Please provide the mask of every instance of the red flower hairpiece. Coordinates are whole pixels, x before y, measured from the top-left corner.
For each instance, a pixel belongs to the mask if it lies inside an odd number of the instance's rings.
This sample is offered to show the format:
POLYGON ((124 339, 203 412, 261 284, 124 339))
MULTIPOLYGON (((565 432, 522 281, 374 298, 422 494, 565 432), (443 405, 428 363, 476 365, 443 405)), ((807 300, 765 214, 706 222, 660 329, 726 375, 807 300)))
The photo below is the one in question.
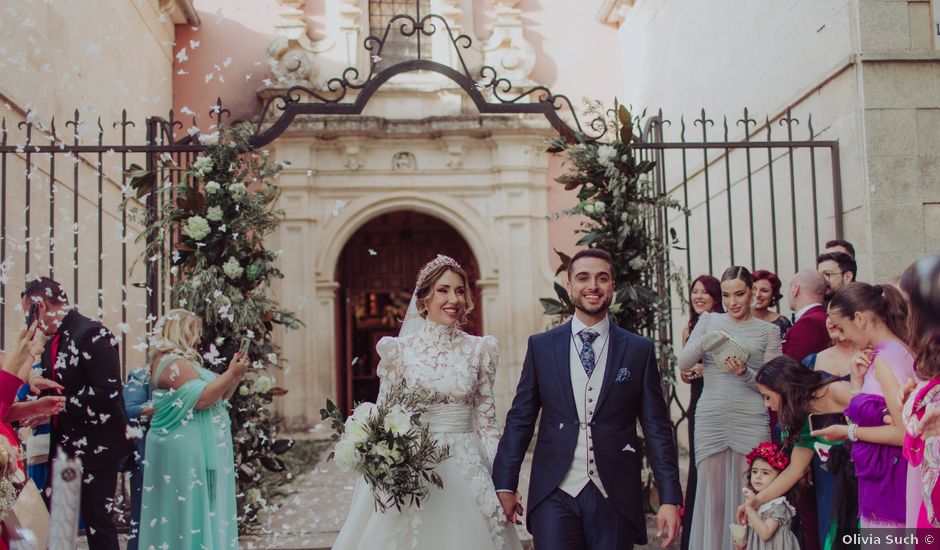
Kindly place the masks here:
POLYGON ((789 462, 789 458, 772 442, 762 442, 748 454, 746 458, 749 467, 755 459, 762 459, 768 462, 771 466, 777 470, 784 470, 787 466, 789 462))

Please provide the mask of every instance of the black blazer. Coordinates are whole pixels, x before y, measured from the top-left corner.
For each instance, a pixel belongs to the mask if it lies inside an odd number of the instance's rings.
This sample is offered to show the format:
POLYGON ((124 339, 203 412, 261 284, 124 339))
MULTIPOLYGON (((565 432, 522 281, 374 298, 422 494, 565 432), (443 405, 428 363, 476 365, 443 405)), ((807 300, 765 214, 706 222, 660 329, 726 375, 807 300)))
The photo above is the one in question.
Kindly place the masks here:
MULTIPOLYGON (((637 536, 636 543, 647 544, 646 527, 642 500, 641 459, 637 442, 637 420, 641 424, 645 438, 645 445, 662 503, 679 505, 682 500, 673 428, 663 394, 652 341, 633 334, 611 323, 608 362, 591 425, 597 470, 611 502, 621 515, 634 525, 637 536)), ((530 337, 521 376, 494 462, 493 479, 496 489, 517 490, 520 468, 534 431, 537 417, 541 413, 528 494, 528 515, 560 485, 571 464, 580 434, 579 421, 573 394, 569 365, 571 321, 552 330, 530 337)))
MULTIPOLYGON (((65 408, 54 420, 51 436, 51 456, 55 456, 56 449, 61 446, 68 456, 82 458, 83 468, 90 471, 117 470, 118 462, 134 450, 133 444, 127 439, 127 421, 124 405, 118 348, 112 333, 98 322, 83 316, 73 309, 65 316, 57 333, 59 337, 55 374, 53 379, 50 361, 52 338, 47 344, 41 358, 43 376, 64 386, 62 393, 66 398, 65 408)), ((44 392, 54 396, 56 392, 44 392)))

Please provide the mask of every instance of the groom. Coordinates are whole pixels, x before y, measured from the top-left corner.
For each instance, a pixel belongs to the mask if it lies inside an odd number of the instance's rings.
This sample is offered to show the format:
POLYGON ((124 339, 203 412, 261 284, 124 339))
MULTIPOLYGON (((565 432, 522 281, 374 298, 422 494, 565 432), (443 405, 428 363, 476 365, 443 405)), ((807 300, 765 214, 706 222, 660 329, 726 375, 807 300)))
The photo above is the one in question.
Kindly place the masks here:
POLYGON ((493 481, 508 522, 514 523, 523 510, 517 489, 520 469, 541 411, 528 495, 528 526, 538 550, 628 550, 647 541, 640 471, 642 464, 635 425, 639 418, 662 504, 658 514, 658 536, 667 533, 661 545, 666 548, 676 537, 680 520, 677 506, 681 500, 676 448, 651 341, 628 332, 610 322, 607 314, 614 292, 612 257, 598 248, 576 252, 568 266, 568 291, 576 310, 572 320, 552 330, 530 337, 521 377, 494 463, 493 481))

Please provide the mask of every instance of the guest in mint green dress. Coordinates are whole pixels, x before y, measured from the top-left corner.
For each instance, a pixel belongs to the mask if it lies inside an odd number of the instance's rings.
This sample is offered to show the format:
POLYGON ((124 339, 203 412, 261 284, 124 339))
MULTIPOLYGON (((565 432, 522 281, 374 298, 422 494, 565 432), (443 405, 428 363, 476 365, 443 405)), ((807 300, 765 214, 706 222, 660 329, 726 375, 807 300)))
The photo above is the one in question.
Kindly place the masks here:
POLYGON ((167 313, 152 366, 152 398, 155 411, 146 438, 146 461, 140 527, 139 548, 171 548, 175 550, 225 550, 238 548, 234 458, 227 399, 235 389, 247 368, 247 358, 236 356, 225 373, 218 375, 202 367, 197 349, 202 335, 202 321, 184 309, 174 309, 167 313))

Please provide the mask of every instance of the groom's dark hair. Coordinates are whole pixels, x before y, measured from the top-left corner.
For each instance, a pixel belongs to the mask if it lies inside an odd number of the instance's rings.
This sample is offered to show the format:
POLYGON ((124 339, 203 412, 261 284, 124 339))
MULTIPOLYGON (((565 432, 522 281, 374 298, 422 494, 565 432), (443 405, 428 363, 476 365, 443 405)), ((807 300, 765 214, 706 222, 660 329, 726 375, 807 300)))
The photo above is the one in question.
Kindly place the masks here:
POLYGON ((597 258, 605 261, 610 265, 612 278, 614 274, 614 266, 612 256, 605 250, 593 248, 589 248, 587 249, 582 249, 575 253, 569 261, 567 269, 567 274, 569 278, 573 275, 573 266, 578 259, 585 258, 597 258))

